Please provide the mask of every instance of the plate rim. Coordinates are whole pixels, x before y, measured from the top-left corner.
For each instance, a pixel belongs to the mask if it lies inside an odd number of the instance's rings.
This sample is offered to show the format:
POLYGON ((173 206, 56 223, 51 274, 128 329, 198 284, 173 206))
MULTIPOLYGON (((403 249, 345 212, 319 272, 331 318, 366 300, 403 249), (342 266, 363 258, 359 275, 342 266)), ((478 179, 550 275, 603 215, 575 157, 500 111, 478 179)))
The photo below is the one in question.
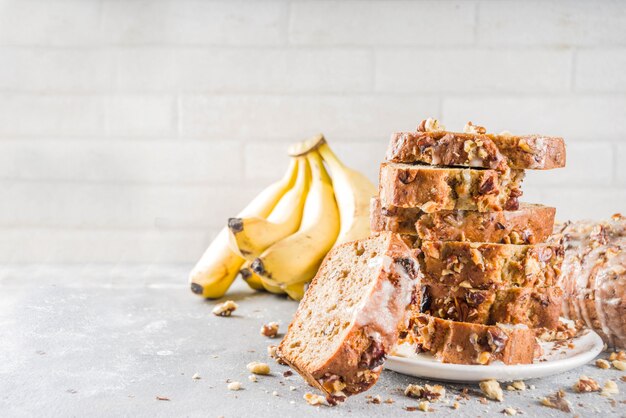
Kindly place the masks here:
MULTIPOLYGON (((432 370, 436 370, 447 373, 456 372, 466 376, 455 379, 437 378, 425 375, 411 374, 404 373, 385 366, 388 370, 403 374, 428 379, 464 382, 477 380, 468 380, 467 375, 472 373, 479 372, 479 374, 488 373, 492 369, 497 375, 512 374, 519 371, 521 375, 528 375, 529 371, 537 373, 545 372, 540 377, 545 377, 549 374, 559 374, 573 369, 587 363, 597 357, 604 349, 604 342, 598 333, 591 329, 587 329, 584 335, 580 335, 571 340, 573 341, 584 336, 592 339, 593 345, 590 350, 568 357, 554 360, 550 360, 528 364, 504 365, 506 364, 486 365, 476 365, 445 363, 430 361, 425 361, 419 358, 415 358, 396 356, 389 356, 388 359, 406 366, 420 366, 432 370), (571 366, 570 363, 575 363, 575 366, 571 366)), ((527 377, 528 380, 533 377, 527 377)))

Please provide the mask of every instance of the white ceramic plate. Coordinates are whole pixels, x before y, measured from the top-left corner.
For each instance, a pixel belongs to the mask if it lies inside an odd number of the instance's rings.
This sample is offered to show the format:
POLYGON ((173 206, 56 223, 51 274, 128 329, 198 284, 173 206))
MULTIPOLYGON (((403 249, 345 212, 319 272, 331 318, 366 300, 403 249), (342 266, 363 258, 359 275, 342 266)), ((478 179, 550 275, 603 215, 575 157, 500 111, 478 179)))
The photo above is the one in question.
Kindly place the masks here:
POLYGON ((553 351, 554 343, 541 343, 544 354, 532 364, 516 365, 493 364, 487 365, 462 365, 441 363, 428 353, 413 354, 407 347, 399 347, 396 351, 396 355, 389 356, 385 364, 385 368, 407 375, 437 380, 457 382, 476 382, 489 379, 504 381, 520 380, 544 377, 561 373, 578 367, 594 359, 603 349, 603 342, 599 335, 591 330, 587 330, 571 340, 575 348, 560 347, 553 351))

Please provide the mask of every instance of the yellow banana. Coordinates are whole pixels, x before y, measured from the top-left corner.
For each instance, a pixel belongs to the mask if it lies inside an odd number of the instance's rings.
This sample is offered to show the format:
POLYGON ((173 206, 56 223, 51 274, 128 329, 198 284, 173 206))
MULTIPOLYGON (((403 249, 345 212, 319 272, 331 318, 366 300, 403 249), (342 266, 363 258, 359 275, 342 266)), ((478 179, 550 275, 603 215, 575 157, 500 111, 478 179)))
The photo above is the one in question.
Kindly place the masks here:
POLYGON ((290 298, 294 300, 299 301, 303 298, 305 293, 308 286, 309 280, 285 286, 284 290, 290 298))
POLYGON ((344 165, 330 148, 325 141, 317 148, 323 159, 328 165, 333 176, 332 180, 340 215, 341 227, 338 238, 335 245, 350 241, 364 238, 370 235, 370 216, 369 212, 370 200, 377 192, 375 185, 364 175, 344 165))
MULTIPOLYGON (((244 260, 230 249, 228 230, 225 226, 219 233, 202 256, 191 272, 189 278, 192 292, 207 298, 218 298, 224 295, 236 277, 244 260)), ((249 217, 254 216, 267 217, 279 200, 294 183, 297 171, 296 159, 292 159, 284 178, 269 186, 258 195, 239 213, 238 217, 249 217)))
POLYGON ((260 278, 260 277, 250 270, 250 261, 245 261, 239 273, 244 281, 248 284, 248 286, 254 290, 265 290, 260 278))
POLYGON ((308 163, 305 157, 296 157, 298 161, 298 174, 294 186, 286 192, 266 219, 260 217, 238 218, 229 218, 228 223, 231 249, 244 258, 252 261, 257 257, 267 248, 276 242, 297 231, 300 225, 304 203, 306 199, 310 174, 308 163))
POLYGON ((331 180, 324 167, 320 154, 316 151, 312 151, 307 154, 312 173, 312 182, 306 200, 300 227, 297 232, 277 242, 262 253, 251 265, 254 272, 263 277, 265 281, 282 287, 312 279, 326 254, 334 244, 338 234, 340 225, 338 208, 335 199, 331 180))

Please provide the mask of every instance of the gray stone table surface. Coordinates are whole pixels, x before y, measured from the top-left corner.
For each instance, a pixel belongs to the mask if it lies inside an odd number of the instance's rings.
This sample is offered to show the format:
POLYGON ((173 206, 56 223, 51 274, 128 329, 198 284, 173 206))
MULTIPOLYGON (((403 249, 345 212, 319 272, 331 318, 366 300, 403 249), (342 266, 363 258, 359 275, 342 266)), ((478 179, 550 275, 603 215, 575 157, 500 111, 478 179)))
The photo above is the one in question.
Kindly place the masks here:
MULTIPOLYGON (((190 266, 6 266, 0 267, 0 416, 102 417, 106 416, 161 417, 306 417, 416 416, 425 412, 404 410, 408 406, 416 406, 418 401, 403 396, 402 389, 409 383, 430 383, 421 379, 385 371, 379 382, 368 394, 393 399, 394 403, 370 404, 363 393, 336 407, 313 407, 304 402, 303 394, 311 390, 298 375, 282 376, 287 369, 267 357, 267 345, 277 342, 260 335, 259 330, 264 323, 277 320, 284 332, 298 305, 279 296, 251 292, 243 282, 237 281, 227 296, 239 303, 239 308, 231 318, 216 317, 210 313, 215 301, 204 301, 189 291, 186 278, 190 266), (272 370, 271 376, 260 376, 257 383, 249 382, 246 366, 250 361, 267 361, 272 370), (228 391, 227 379, 241 381, 244 390, 228 391), (201 379, 191 379, 197 373, 201 379)), ((516 408, 526 416, 626 416, 626 384, 620 379, 626 373, 589 366, 549 378, 526 381, 535 389, 515 392, 505 391, 504 402, 481 403, 477 386, 445 384, 449 403, 434 403, 428 416, 501 416, 505 407, 516 408), (617 380, 620 391, 612 400, 595 393, 578 395, 570 388, 582 373, 595 378, 602 384, 609 379, 617 380), (538 399, 561 388, 565 389, 574 409, 572 415, 541 406, 538 399), (464 387, 470 387, 470 399, 460 401, 460 409, 452 410, 451 403, 464 387)))

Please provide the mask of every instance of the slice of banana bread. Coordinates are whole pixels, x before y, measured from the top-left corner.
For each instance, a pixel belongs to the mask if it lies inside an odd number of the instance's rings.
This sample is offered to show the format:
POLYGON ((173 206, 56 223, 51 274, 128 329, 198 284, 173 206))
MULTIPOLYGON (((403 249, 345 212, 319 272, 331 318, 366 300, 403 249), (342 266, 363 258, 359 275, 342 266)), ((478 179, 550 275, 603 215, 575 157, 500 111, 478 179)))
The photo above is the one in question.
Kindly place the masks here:
POLYGON ((525 173, 521 170, 511 170, 504 172, 488 169, 475 169, 445 168, 422 165, 413 165, 400 163, 384 162, 380 166, 379 195, 383 207, 395 206, 405 208, 418 208, 427 213, 431 213, 444 210, 474 210, 482 212, 506 210, 516 210, 519 206, 518 198, 522 193, 520 187, 525 173))
POLYGON ((443 241, 422 241, 421 248, 423 255, 421 259, 424 284, 439 283, 455 286, 484 289, 500 285, 526 287, 546 287, 555 285, 560 274, 563 257, 563 247, 557 244, 550 244, 518 245, 508 244, 443 241))
POLYGON ((411 329, 415 343, 416 352, 431 352, 436 358, 445 363, 466 364, 478 364, 487 365, 494 361, 501 361, 505 364, 530 364, 539 353, 540 349, 537 343, 534 330, 522 325, 509 325, 499 324, 491 326, 446 320, 423 314, 417 314, 412 318, 411 329))
POLYGON ((563 138, 538 135, 513 135, 469 133, 462 133, 443 131, 432 131, 424 132, 419 130, 415 132, 401 132, 392 134, 386 157, 388 161, 408 163, 421 163, 444 166, 458 166, 496 169, 501 170, 506 166, 515 169, 536 169, 541 170, 565 167, 566 151, 563 138))
POLYGON ((552 233, 554 222, 555 208, 534 204, 521 203, 518 210, 512 211, 483 212, 460 210, 449 210, 431 213, 427 213, 415 208, 383 207, 379 198, 373 197, 370 203, 370 220, 372 231, 391 231, 403 234, 416 234, 423 240, 456 241, 491 242, 510 244, 530 244, 544 242, 552 233))
POLYGON ((420 278, 419 265, 405 244, 397 234, 387 232, 361 240, 343 244, 335 248, 328 254, 304 297, 284 338, 278 348, 279 356, 299 373, 312 385, 323 391, 330 403, 342 400, 347 396, 367 390, 377 381, 386 355, 397 341, 399 329, 405 327, 406 312, 420 278))
POLYGON ((466 322, 489 325, 494 325, 498 323, 517 324, 523 324, 533 328, 557 329, 563 296, 563 291, 558 287, 527 288, 509 287, 482 289, 470 288, 433 283, 422 287, 420 298, 420 311, 439 318, 462 322, 466 322))

